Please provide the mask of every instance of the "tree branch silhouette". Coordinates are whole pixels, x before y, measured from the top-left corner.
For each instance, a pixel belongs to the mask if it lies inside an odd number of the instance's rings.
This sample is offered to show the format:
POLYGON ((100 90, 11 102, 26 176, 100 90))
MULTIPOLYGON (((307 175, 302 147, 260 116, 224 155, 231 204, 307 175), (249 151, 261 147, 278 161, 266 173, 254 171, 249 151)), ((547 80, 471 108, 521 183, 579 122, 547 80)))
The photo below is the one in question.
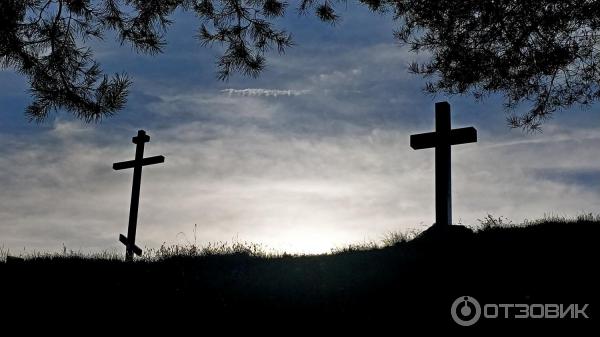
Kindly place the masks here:
POLYGON ((198 36, 203 44, 221 43, 226 48, 218 63, 218 78, 225 80, 234 72, 240 72, 246 75, 257 76, 265 65, 264 53, 273 48, 281 53, 292 44, 290 34, 275 28, 269 20, 284 15, 287 2, 271 0, 99 0, 3 0, 0 4, 0 64, 2 68, 11 68, 27 77, 33 101, 25 111, 31 120, 43 121, 50 112, 62 108, 86 122, 98 121, 117 112, 124 107, 131 81, 125 74, 105 75, 94 58, 92 50, 84 45, 91 39, 102 39, 106 31, 116 31, 120 44, 130 44, 139 53, 153 54, 160 53, 165 43, 164 34, 171 23, 169 16, 177 9, 194 12, 201 22, 198 36))
MULTIPOLYGON (((573 106, 588 106, 600 98, 600 0, 553 1, 547 0, 441 1, 429 0, 358 0, 374 12, 390 12, 399 25, 394 37, 415 52, 426 52, 430 57, 427 62, 410 64, 409 71, 431 79, 424 88, 428 93, 469 94, 478 100, 496 93, 504 95, 509 125, 535 131, 555 112, 573 106), (522 114, 514 113, 520 103, 529 103, 532 109, 522 114)), ((200 22, 197 35, 202 45, 221 45, 224 49, 217 62, 219 80, 227 80, 234 72, 257 77, 265 66, 265 54, 272 49, 282 53, 293 44, 291 34, 274 26, 275 19, 284 16, 289 7, 287 1, 271 0, 5 0, 0 3, 0 65, 4 68, 11 68, 28 77, 33 101, 26 111, 31 120, 43 121, 51 111, 63 108, 85 121, 92 122, 113 114, 124 107, 131 81, 125 74, 104 75, 86 42, 90 39, 102 39, 105 31, 116 31, 120 44, 130 44, 137 52, 151 54, 160 53, 165 43, 164 35, 171 22, 168 17, 177 9, 195 13, 200 22)), ((298 13, 312 12, 324 22, 334 23, 341 18, 335 8, 342 0, 303 0, 298 2, 298 13)))
POLYGON ((510 113, 508 123, 512 127, 535 131, 556 111, 576 105, 586 106, 600 99, 600 1, 501 0, 487 1, 380 0, 360 0, 373 10, 392 11, 396 20, 401 21, 401 27, 394 35, 403 45, 407 45, 415 52, 428 52, 431 56, 429 62, 411 65, 410 71, 434 79, 424 88, 429 93, 472 94, 477 100, 494 93, 501 93, 505 98, 505 106, 510 113), (513 112, 519 103, 530 102, 532 107, 528 112, 518 115, 513 112))

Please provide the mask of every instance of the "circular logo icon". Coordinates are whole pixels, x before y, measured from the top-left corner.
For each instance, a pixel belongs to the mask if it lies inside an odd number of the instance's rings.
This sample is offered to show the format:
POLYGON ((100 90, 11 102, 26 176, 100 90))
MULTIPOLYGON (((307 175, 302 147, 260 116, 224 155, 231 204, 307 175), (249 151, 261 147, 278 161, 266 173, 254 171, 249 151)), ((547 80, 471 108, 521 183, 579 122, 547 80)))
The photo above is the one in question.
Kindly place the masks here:
POLYGON ((481 307, 477 300, 472 297, 468 296, 461 296, 454 301, 451 307, 451 314, 454 321, 458 324, 462 326, 470 326, 476 323, 479 319, 481 315, 481 307))

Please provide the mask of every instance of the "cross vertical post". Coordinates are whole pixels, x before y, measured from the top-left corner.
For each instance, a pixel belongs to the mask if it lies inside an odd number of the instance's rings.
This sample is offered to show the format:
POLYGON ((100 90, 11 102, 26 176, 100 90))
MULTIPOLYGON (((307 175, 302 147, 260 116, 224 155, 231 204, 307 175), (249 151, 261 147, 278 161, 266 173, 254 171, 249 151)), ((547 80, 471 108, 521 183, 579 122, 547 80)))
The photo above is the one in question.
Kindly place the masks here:
POLYGON ((144 144, 150 141, 150 137, 146 134, 144 130, 139 130, 137 136, 132 138, 132 141, 136 146, 135 160, 131 161, 119 162, 113 164, 113 169, 118 170, 130 168, 134 168, 132 187, 127 237, 120 235, 119 239, 126 247, 126 261, 132 261, 134 253, 138 255, 142 255, 142 250, 135 245, 138 212, 142 170, 143 166, 155 164, 164 162, 164 156, 156 156, 147 158, 143 158, 144 144))
POLYGON ((475 128, 471 127, 451 129, 450 106, 447 102, 439 102, 435 104, 435 132, 411 135, 410 138, 410 146, 416 150, 428 148, 435 148, 435 183, 436 225, 452 225, 451 178, 451 146, 461 144, 469 143, 477 141, 477 132, 475 128))
MULTIPOLYGON (((141 182, 142 166, 139 165, 134 166, 131 198, 127 237, 130 242, 134 243, 136 234, 140 190, 141 182)), ((135 161, 141 163, 143 156, 145 142, 149 140, 149 136, 146 135, 144 130, 139 130, 137 137, 132 137, 132 142, 136 144, 135 161)), ((128 244, 126 252, 126 260, 132 260, 133 256, 133 248, 128 244)))
POLYGON ((450 119, 450 105, 446 102, 439 102, 435 104, 436 130, 438 141, 435 147, 435 172, 436 210, 436 224, 452 224, 451 203, 451 145, 449 141, 451 128, 450 119))

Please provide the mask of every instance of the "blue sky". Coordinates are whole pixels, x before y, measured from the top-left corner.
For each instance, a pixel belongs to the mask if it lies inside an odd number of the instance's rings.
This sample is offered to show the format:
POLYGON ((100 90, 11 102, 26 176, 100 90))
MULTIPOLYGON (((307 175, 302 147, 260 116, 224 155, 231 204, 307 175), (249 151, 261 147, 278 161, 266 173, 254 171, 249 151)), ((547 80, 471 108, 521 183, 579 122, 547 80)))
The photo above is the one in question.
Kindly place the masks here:
POLYGON ((24 78, 9 70, 0 71, 0 185, 0 245, 12 252, 38 250, 59 251, 63 245, 79 251, 122 250, 117 234, 126 232, 132 172, 111 170, 112 162, 133 159, 134 147, 130 140, 139 129, 146 129, 152 140, 146 147, 146 155, 165 155, 166 163, 144 169, 138 233, 139 245, 149 247, 193 241, 193 225, 197 223, 197 244, 232 240, 256 242, 274 250, 293 252, 321 252, 350 243, 379 240, 390 231, 422 230, 434 222, 433 150, 413 151, 409 146, 409 134, 432 131, 434 102, 446 100, 451 103, 454 127, 475 126, 480 134, 478 143, 453 147, 453 183, 454 221, 474 226, 489 213, 519 222, 548 214, 570 216, 597 211, 600 200, 600 121, 597 104, 586 110, 575 108, 558 114, 544 126, 543 134, 529 134, 507 128, 501 98, 493 96, 478 104, 470 97, 429 96, 420 91, 425 81, 405 71, 410 61, 427 58, 399 47, 391 36, 395 25, 389 16, 372 14, 350 2, 341 22, 332 27, 313 18, 291 15, 279 23, 292 31, 296 45, 283 55, 269 54, 267 70, 257 79, 235 76, 225 83, 216 79, 215 59, 221 50, 201 47, 193 36, 198 24, 192 16, 178 13, 169 32, 165 52, 155 57, 137 54, 110 41, 93 44, 96 54, 106 73, 127 72, 134 82, 126 109, 99 124, 87 125, 60 111, 42 124, 29 123, 23 113, 30 99, 24 78))

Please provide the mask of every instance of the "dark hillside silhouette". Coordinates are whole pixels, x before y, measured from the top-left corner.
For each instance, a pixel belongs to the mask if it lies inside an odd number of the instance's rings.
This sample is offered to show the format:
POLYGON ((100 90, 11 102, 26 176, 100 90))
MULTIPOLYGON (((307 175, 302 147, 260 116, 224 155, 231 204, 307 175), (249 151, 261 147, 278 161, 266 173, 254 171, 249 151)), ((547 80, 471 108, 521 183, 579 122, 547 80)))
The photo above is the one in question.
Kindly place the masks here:
POLYGON ((122 303, 131 303, 130 317, 156 317, 166 320, 170 317, 179 321, 190 316, 196 324, 211 324, 210 316, 231 321, 255 318, 257 322, 295 322, 303 328, 322 320, 331 325, 344 321, 346 328, 353 326, 404 328, 424 323, 429 326, 457 328, 450 315, 450 307, 453 301, 461 296, 471 296, 483 303, 591 303, 586 312, 592 318, 586 321, 558 320, 547 322, 540 320, 506 321, 481 320, 476 326, 493 327, 502 324, 548 327, 573 324, 591 325, 597 317, 597 289, 599 282, 597 270, 599 220, 587 217, 575 221, 549 220, 525 227, 490 227, 474 232, 462 226, 434 226, 414 239, 380 249, 354 249, 330 255, 265 257, 241 251, 236 253, 169 256, 153 262, 143 261, 128 263, 118 260, 90 259, 75 257, 36 258, 0 264, 1 289, 11 289, 3 294, 3 306, 13 313, 57 313, 70 317, 81 308, 86 308, 85 315, 123 307, 122 303))

